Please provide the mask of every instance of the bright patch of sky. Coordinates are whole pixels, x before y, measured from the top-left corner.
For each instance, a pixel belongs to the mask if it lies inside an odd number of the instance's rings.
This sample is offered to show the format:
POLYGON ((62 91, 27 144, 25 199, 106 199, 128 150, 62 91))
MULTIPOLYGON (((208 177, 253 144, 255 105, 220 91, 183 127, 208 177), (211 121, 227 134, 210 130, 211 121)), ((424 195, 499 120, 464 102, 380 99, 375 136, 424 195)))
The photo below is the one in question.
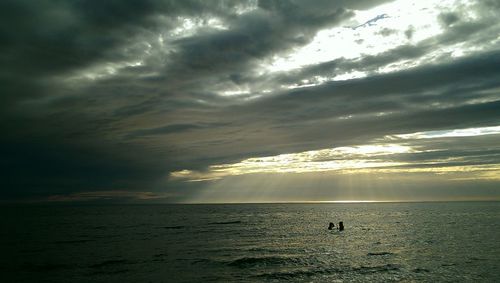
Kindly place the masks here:
MULTIPOLYGON (((463 1, 432 1, 428 0, 415 1, 399 0, 364 11, 356 11, 355 17, 341 26, 319 31, 311 43, 293 53, 282 56, 276 56, 270 65, 262 66, 270 72, 287 71, 306 66, 330 61, 341 58, 350 59, 357 59, 367 55, 376 55, 402 45, 417 44, 442 33, 443 28, 438 19, 439 13, 453 11, 459 4, 466 8, 469 4, 463 1)), ((413 63, 403 62, 380 69, 379 72, 388 72, 418 65, 428 60, 424 58, 413 63)), ((433 58, 441 54, 452 52, 455 57, 464 55, 468 51, 455 47, 438 50, 426 57, 433 58)), ((333 80, 343 80, 367 76, 364 72, 355 71, 350 73, 337 75, 333 80)), ((475 15, 471 12, 467 16, 473 19, 475 15)))
POLYGON ((189 18, 181 17, 183 18, 178 18, 179 24, 175 29, 169 31, 168 36, 169 38, 176 39, 190 37, 196 35, 201 28, 206 28, 208 27, 212 29, 221 30, 225 30, 229 28, 224 22, 224 21, 218 18, 207 18, 209 19, 201 18, 189 18))
POLYGON ((476 128, 458 129, 446 130, 432 131, 420 132, 408 134, 404 134, 392 136, 387 138, 394 138, 394 137, 402 139, 430 139, 435 138, 458 137, 463 137, 478 136, 487 135, 500 134, 500 126, 495 126, 491 127, 484 127, 476 128))
POLYGON ((227 90, 219 93, 220 95, 225 96, 233 96, 246 95, 250 94, 250 91, 247 89, 237 89, 233 90, 227 90))
POLYGON ((67 81, 89 80, 92 81, 109 78, 109 77, 113 76, 123 69, 130 67, 136 67, 143 66, 144 62, 143 60, 134 60, 136 61, 122 62, 108 62, 95 65, 82 70, 78 71, 66 78, 67 81))
POLYGON ((250 158, 234 164, 211 165, 208 172, 200 172, 188 170, 184 170, 171 173, 171 177, 175 179, 184 179, 190 181, 201 181, 219 179, 226 176, 239 175, 255 173, 300 173, 330 171, 383 167, 402 165, 406 163, 386 161, 378 158, 378 156, 405 153, 420 152, 408 146, 395 144, 381 144, 377 145, 365 145, 350 147, 340 147, 329 149, 318 150, 264 157, 254 158, 250 158))
POLYGON ((249 1, 244 2, 246 3, 241 3, 235 7, 235 12, 237 15, 241 15, 252 11, 258 8, 258 0, 251 0, 249 1))
POLYGON ((452 163, 459 163, 468 161, 462 157, 445 156, 438 158, 427 160, 420 167, 410 161, 397 161, 399 154, 415 154, 427 152, 439 151, 439 149, 411 145, 407 140, 459 137, 472 137, 476 136, 500 134, 500 126, 488 127, 431 131, 389 136, 385 136, 386 143, 373 144, 317 150, 263 157, 249 158, 237 163, 212 165, 205 171, 184 170, 170 173, 173 179, 191 182, 217 180, 229 176, 235 176, 248 174, 265 173, 275 174, 288 173, 336 172, 343 174, 371 173, 375 174, 414 173, 449 174, 457 177, 451 178, 480 179, 500 180, 500 167, 496 164, 475 164, 459 166, 452 163), (457 174, 462 174, 459 178, 457 174))

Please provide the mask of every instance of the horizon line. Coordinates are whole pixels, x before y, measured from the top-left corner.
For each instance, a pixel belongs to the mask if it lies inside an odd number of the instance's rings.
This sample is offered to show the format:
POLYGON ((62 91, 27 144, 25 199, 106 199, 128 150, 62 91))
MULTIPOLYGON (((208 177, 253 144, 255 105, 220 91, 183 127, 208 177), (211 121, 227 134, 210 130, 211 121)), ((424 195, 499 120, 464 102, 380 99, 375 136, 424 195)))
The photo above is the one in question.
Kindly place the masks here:
MULTIPOLYGON (((417 203, 440 202, 500 202, 500 199, 474 199, 472 200, 348 200, 326 201, 272 201, 250 202, 186 202, 164 203, 167 204, 224 204, 350 204, 365 203, 369 204, 374 203, 417 203)), ((156 204, 162 204, 157 202, 156 204)))
POLYGON ((500 202, 500 198, 478 199, 464 199, 418 200, 320 200, 310 201, 306 200, 294 201, 250 201, 246 202, 244 201, 198 202, 187 201, 165 202, 150 199, 150 200, 141 199, 135 200, 120 200, 119 198, 112 200, 108 199, 78 200, 60 200, 56 201, 50 200, 0 200, 0 204, 9 204, 13 205, 18 204, 111 204, 109 205, 118 204, 150 204, 159 205, 164 204, 169 205, 173 205, 177 204, 182 205, 207 205, 218 204, 222 205, 227 204, 356 204, 391 203, 423 203, 446 202, 500 202))

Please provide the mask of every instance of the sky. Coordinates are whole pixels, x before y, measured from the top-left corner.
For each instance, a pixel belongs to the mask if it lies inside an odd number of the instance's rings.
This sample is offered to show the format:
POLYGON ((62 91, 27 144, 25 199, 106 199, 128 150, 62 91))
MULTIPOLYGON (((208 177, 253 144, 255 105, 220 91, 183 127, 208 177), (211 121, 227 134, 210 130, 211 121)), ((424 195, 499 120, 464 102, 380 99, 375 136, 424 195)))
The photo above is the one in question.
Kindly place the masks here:
POLYGON ((100 201, 207 203, 236 202, 396 201, 500 200, 500 20, 500 2, 495 0, 459 1, 396 0, 232 1, 166 1, 161 0, 95 1, 50 1, 6 0, 0 2, 0 201, 47 202, 100 201))

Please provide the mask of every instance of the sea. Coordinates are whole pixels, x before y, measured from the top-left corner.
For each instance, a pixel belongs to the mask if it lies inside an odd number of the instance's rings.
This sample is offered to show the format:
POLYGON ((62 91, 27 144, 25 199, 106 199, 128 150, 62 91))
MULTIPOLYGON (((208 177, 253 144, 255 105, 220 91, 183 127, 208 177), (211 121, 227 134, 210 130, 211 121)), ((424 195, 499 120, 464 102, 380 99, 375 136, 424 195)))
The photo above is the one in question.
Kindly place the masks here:
POLYGON ((341 203, 245 204, 96 204, 4 205, 0 206, 1 231, 0 282, 335 282, 500 282, 500 202, 425 202, 421 203, 341 203), (344 231, 328 230, 329 223, 344 222, 344 231))

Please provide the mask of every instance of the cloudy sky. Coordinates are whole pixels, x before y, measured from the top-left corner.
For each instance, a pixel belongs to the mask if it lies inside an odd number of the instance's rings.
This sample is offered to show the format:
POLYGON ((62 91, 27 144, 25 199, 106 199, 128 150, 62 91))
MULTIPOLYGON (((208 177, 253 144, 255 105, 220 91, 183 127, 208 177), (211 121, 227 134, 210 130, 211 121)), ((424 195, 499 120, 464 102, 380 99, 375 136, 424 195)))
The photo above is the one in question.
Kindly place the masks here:
POLYGON ((396 0, 241 1, 132 1, 53 1, 8 0, 0 2, 0 173, 0 199, 4 201, 60 201, 113 200, 164 202, 238 202, 392 200, 500 200, 500 21, 500 2, 495 0, 457 1, 396 0))

